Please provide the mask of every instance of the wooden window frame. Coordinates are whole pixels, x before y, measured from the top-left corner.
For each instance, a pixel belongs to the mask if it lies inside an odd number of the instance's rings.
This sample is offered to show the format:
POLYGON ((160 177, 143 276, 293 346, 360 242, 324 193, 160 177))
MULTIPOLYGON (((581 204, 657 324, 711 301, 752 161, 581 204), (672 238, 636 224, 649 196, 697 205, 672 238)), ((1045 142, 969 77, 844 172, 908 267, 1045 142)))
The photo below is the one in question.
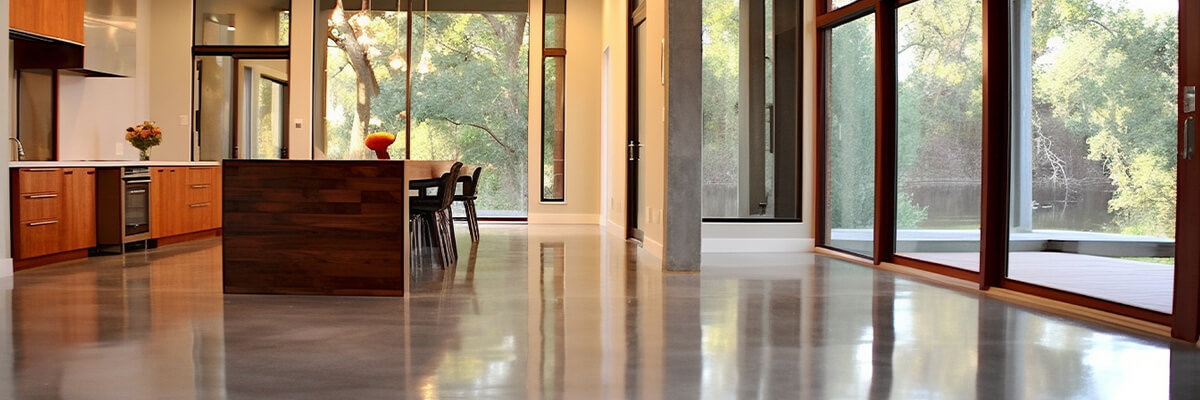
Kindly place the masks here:
MULTIPOLYGON (((1177 223, 1173 314, 1168 314, 1011 279, 1006 275, 1008 263, 1012 109, 1010 92, 1012 87, 1011 22, 1012 10, 1008 0, 983 0, 983 104, 980 272, 975 272, 895 254, 896 172, 896 51, 897 39, 896 12, 900 7, 920 0, 859 0, 831 11, 829 0, 818 0, 816 22, 815 155, 814 230, 817 246, 870 264, 891 263, 978 283, 980 289, 1001 288, 1130 317, 1170 327, 1173 337, 1195 343, 1200 337, 1200 245, 1200 224, 1177 223), (826 245, 827 138, 825 109, 827 92, 828 32, 835 27, 869 14, 875 14, 876 64, 876 138, 874 255, 868 258, 826 245)), ((1185 86, 1200 86, 1200 51, 1193 50, 1200 41, 1200 3, 1180 1, 1179 26, 1179 103, 1182 108, 1185 86)), ((1200 161, 1179 159, 1177 204, 1195 204, 1200 201, 1200 161)), ((1200 218, 1200 211, 1192 207, 1177 207, 1177 221, 1190 221, 1200 218)), ((1184 113, 1181 108, 1179 115, 1180 132, 1188 117, 1200 120, 1200 112, 1184 113)), ((1181 132, 1180 149, 1182 153, 1184 144, 1181 132)))

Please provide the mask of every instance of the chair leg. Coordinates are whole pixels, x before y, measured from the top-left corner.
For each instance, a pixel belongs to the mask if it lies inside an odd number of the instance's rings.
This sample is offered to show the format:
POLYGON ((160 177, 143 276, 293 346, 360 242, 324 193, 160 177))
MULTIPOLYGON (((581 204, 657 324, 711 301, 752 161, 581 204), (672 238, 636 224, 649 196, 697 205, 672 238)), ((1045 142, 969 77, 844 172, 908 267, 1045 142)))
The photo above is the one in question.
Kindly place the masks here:
POLYGON ((445 210, 446 216, 446 226, 451 242, 451 246, 453 257, 456 263, 458 255, 457 248, 457 243, 455 231, 455 227, 453 217, 453 212, 451 207, 449 207, 445 210))
POLYGON ((435 218, 439 220, 434 227, 437 229, 442 257, 442 268, 447 268, 452 261, 451 248, 445 229, 444 221, 445 215, 440 212, 435 212, 435 218))
POLYGON ((473 242, 478 242, 480 236, 477 216, 474 201, 472 200, 466 200, 464 203, 468 221, 468 227, 470 231, 473 242))

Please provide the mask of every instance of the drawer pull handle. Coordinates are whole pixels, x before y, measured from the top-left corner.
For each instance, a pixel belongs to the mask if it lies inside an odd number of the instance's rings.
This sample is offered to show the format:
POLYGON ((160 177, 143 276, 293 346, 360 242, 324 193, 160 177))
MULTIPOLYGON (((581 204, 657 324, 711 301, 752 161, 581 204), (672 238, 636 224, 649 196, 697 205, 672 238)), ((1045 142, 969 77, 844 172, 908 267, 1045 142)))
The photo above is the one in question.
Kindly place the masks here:
POLYGON ((199 184, 197 185, 192 185, 191 187, 194 189, 200 189, 209 188, 210 186, 211 185, 203 184, 199 184))
POLYGON ((133 190, 129 191, 129 194, 140 194, 147 193, 147 190, 133 190))
POLYGON ((56 194, 44 194, 42 195, 30 195, 25 197, 28 199, 40 199, 55 198, 59 196, 56 194))
POLYGON ((51 221, 47 221, 28 223, 27 226, 33 227, 40 226, 56 224, 60 221, 56 220, 53 220, 51 221))
POLYGON ((28 172, 54 172, 60 170, 56 168, 30 168, 23 171, 28 172))
POLYGON ((193 208, 208 207, 209 205, 209 203, 199 203, 197 204, 192 204, 189 206, 193 208))
POLYGON ((134 184, 151 183, 151 179, 146 179, 144 180, 130 180, 124 182, 127 184, 134 184))

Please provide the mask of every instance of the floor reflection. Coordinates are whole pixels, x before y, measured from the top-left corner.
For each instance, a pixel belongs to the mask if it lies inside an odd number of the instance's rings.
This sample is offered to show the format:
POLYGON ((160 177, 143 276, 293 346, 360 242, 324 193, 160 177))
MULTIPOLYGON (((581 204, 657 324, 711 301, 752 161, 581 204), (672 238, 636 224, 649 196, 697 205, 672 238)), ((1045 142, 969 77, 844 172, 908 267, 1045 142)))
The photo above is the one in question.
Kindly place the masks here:
POLYGON ((472 245, 462 229, 458 265, 420 271, 409 298, 221 295, 219 239, 20 272, 5 292, 0 325, 0 398, 238 399, 417 398, 705 398, 1145 398, 1186 397, 1196 393, 1200 354, 1195 346, 1141 336, 1031 311, 976 295, 927 285, 884 272, 808 255, 707 256, 703 273, 663 273, 637 249, 595 227, 486 225, 481 242, 472 245))

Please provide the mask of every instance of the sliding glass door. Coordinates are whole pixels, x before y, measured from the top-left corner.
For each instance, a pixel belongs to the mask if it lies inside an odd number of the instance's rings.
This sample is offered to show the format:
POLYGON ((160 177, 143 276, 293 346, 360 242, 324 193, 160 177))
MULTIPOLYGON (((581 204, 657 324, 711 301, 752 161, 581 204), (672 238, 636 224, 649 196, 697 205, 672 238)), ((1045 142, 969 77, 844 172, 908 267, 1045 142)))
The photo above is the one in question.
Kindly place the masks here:
POLYGON ((1018 0, 1015 15, 1014 105, 1012 197, 1008 279, 1166 314, 1172 313, 1175 266, 1177 148, 1178 0, 1085 1, 1085 9, 1053 0, 1018 0))
POLYGON ((1195 88, 1199 81, 1200 5, 1176 0, 983 0, 837 1, 818 4, 817 26, 819 33, 818 142, 820 210, 818 245, 879 263, 891 262, 978 282, 983 289, 1000 287, 1173 326, 1175 336, 1195 341, 1200 335, 1200 250, 1190 244, 1200 237, 1197 209, 1185 205, 1199 201, 1200 164, 1195 162, 1195 88))
POLYGON ((374 132, 396 133, 397 141, 388 149, 391 157, 430 160, 454 159, 484 168, 477 205, 481 217, 522 217, 527 213, 528 179, 528 29, 528 2, 436 2, 404 1, 396 2, 320 1, 317 5, 315 57, 319 72, 315 74, 314 119, 323 122, 315 125, 313 145, 315 158, 342 159, 371 159, 375 155, 363 146, 363 137, 374 132))
POLYGON ((979 271, 979 246, 981 219, 982 121, 982 0, 920 0, 897 9, 897 140, 896 253, 901 256, 942 264, 975 272, 979 271))
POLYGON ((794 222, 800 220, 800 134, 797 115, 790 111, 798 108, 800 2, 796 0, 704 0, 703 4, 702 79, 702 215, 706 221, 794 222))
POLYGON ((824 149, 824 245, 868 257, 874 256, 875 228, 875 100, 875 15, 871 14, 829 29, 826 34, 824 104, 824 149))

